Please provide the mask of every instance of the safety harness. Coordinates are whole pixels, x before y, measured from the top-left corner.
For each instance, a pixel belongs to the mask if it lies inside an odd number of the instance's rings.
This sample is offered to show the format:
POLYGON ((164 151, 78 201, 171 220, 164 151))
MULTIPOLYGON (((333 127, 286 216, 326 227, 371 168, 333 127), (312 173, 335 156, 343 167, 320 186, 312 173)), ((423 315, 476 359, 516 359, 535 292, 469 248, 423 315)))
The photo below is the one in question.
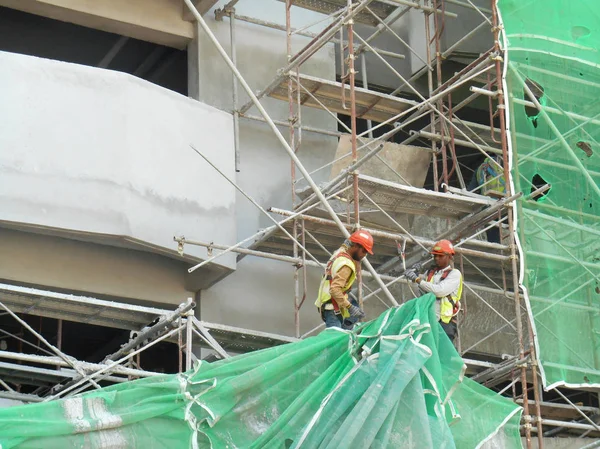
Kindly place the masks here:
MULTIPOLYGON (((460 304, 460 296, 455 302, 451 295, 448 295, 444 298, 449 301, 452 306, 452 320, 456 320, 454 318, 459 312, 461 307, 460 304)), ((427 282, 431 282, 435 273, 439 270, 432 269, 427 272, 427 282)), ((452 270, 446 270, 442 272, 440 282, 446 279, 452 270)))
MULTIPOLYGON (((330 284, 332 280, 332 267, 334 262, 338 259, 342 257, 352 260, 352 257, 348 253, 344 251, 340 251, 335 257, 330 259, 326 265, 325 274, 325 278, 330 284)), ((322 305, 330 303, 333 305, 336 314, 341 314, 339 306, 336 301, 331 298, 322 305)), ((344 291, 344 293, 347 294, 351 291, 351 287, 344 291)))

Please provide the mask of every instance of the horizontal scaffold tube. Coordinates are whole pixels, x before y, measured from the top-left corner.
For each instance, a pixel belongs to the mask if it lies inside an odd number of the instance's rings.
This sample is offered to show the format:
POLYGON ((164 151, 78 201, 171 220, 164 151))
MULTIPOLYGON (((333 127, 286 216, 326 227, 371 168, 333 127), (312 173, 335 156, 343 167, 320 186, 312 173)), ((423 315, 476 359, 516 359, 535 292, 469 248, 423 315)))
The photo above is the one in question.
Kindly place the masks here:
MULTIPOLYGON (((493 254, 475 250, 459 247, 455 249, 458 254, 463 254, 466 256, 472 256, 484 258, 492 260, 503 261, 501 262, 510 260, 510 256, 506 256, 498 254, 493 254)), ((409 236, 404 234, 394 233, 363 227, 363 229, 369 232, 375 237, 379 237, 389 239, 395 241, 405 240, 409 238, 409 236)), ((332 220, 306 215, 301 215, 300 218, 310 222, 331 226, 337 226, 332 220)), ((433 246, 436 241, 419 237, 415 237, 415 241, 419 242, 425 246, 433 246)), ((293 215, 293 212, 276 208, 270 208, 269 211, 283 216, 293 215)), ((350 224, 346 225, 347 229, 351 230, 353 225, 350 224)))

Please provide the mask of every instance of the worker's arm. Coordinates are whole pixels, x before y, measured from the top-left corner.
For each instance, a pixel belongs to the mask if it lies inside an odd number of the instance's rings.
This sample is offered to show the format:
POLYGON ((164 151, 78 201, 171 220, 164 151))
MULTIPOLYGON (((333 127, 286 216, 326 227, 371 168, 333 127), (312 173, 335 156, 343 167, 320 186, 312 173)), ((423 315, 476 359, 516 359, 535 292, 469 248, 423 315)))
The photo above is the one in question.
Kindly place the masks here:
POLYGON ((457 270, 452 270, 449 275, 445 279, 438 283, 434 283, 421 280, 418 284, 420 289, 425 292, 429 292, 434 294, 438 298, 442 298, 450 295, 458 289, 460 284, 461 278, 461 273, 457 270))
POLYGON ((344 266, 340 268, 333 278, 331 282, 330 289, 330 294, 332 299, 337 303, 340 308, 349 308, 351 304, 350 303, 347 298, 347 296, 344 292, 344 287, 345 287, 352 272, 349 266, 344 266))

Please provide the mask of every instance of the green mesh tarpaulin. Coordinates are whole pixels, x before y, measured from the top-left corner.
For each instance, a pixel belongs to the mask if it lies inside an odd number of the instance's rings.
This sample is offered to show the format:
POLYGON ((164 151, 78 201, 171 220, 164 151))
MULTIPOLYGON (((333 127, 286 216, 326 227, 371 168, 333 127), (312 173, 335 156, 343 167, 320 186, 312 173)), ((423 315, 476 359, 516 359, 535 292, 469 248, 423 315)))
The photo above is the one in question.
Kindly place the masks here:
POLYGON ((353 332, 331 329, 299 342, 243 355, 214 363, 200 363, 194 371, 180 375, 166 375, 117 385, 61 400, 0 410, 0 442, 2 449, 129 448, 298 448, 435 448, 474 448, 485 444, 485 448, 520 448, 519 427, 521 409, 512 402, 463 376, 464 363, 435 319, 432 305, 436 298, 430 294, 387 311, 376 320, 365 324, 353 332))
POLYGON ((546 387, 561 385, 600 385, 600 144, 600 0, 498 0, 504 31, 504 43, 507 61, 505 83, 508 102, 508 121, 512 151, 512 175, 516 190, 527 194, 546 184, 551 184, 551 191, 533 198, 525 196, 518 203, 517 228, 522 250, 522 282, 525 287, 537 335, 537 348, 546 387), (535 103, 543 108, 541 113, 535 103))

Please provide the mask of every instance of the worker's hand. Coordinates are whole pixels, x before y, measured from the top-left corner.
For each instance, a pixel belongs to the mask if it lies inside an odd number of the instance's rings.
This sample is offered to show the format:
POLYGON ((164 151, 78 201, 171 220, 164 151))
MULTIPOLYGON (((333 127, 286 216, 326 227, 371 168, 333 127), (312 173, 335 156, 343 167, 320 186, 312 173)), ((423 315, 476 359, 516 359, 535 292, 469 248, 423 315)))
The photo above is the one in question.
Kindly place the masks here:
POLYGON ((363 310, 361 310, 358 306, 354 305, 351 305, 348 309, 349 313, 351 317, 356 317, 360 319, 364 318, 366 316, 363 310))
POLYGON ((416 282, 414 281, 418 278, 419 274, 414 268, 413 268, 406 270, 404 274, 405 278, 412 282, 416 282))
POLYGON ((421 262, 416 262, 418 263, 413 264, 411 268, 413 270, 418 274, 420 273, 422 269, 422 265, 421 262))

